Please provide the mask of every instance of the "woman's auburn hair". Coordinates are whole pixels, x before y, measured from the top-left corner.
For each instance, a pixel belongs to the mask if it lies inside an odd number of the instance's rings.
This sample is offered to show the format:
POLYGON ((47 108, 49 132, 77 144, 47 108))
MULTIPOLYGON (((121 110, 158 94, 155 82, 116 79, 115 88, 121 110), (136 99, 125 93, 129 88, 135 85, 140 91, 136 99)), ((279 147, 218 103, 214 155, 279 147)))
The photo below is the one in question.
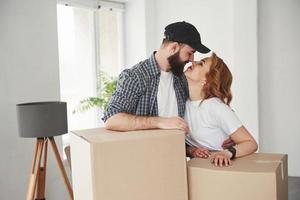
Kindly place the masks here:
POLYGON ((214 52, 211 57, 212 59, 212 63, 209 71, 206 75, 206 82, 203 87, 204 95, 205 93, 204 99, 215 97, 219 98, 221 101, 229 106, 232 99, 231 87, 232 81, 232 75, 230 71, 227 66, 222 59, 218 57, 214 52))

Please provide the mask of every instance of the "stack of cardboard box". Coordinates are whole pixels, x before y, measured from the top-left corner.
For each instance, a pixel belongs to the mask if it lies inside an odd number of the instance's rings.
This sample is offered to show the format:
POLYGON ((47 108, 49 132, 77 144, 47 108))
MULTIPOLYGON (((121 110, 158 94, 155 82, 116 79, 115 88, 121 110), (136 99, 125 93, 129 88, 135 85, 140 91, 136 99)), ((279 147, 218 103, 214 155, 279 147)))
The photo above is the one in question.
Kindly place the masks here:
POLYGON ((287 200, 287 156, 279 154, 255 154, 234 160, 232 166, 219 168, 211 164, 208 159, 194 158, 186 163, 185 150, 185 136, 183 132, 176 130, 152 130, 125 132, 115 132, 100 128, 76 131, 72 131, 71 136, 72 174, 74 194, 75 200, 187 200, 189 195, 189 200, 212 200, 216 199, 229 200, 287 200))

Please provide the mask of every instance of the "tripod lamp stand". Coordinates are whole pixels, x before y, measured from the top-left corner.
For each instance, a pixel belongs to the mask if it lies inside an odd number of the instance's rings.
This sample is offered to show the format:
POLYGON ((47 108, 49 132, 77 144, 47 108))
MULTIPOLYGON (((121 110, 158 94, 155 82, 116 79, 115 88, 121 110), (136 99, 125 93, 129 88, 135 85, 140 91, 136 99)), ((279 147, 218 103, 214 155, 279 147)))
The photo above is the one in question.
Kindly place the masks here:
POLYGON ((60 157, 59 152, 54 139, 54 136, 62 135, 68 132, 67 119, 67 108, 65 102, 35 102, 29 103, 17 104, 17 111, 19 130, 19 136, 27 138, 36 138, 36 145, 32 165, 26 199, 29 200, 45 200, 45 186, 46 180, 47 158, 48 142, 51 144, 54 154, 70 198, 73 200, 73 191, 64 168, 62 161, 60 157))

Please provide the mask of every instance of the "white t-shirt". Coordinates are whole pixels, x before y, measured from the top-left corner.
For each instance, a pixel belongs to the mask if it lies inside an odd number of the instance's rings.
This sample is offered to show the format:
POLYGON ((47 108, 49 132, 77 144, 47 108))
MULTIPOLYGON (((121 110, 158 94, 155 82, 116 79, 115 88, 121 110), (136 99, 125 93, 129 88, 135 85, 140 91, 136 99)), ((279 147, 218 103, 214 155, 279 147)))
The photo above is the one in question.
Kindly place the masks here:
POLYGON ((200 104, 201 101, 192 101, 188 100, 186 103, 185 119, 188 123, 190 131, 186 137, 186 142, 190 145, 196 147, 203 147, 207 148, 211 150, 222 150, 222 145, 225 140, 233 133, 243 125, 232 109, 221 101, 219 98, 211 98, 205 100, 200 104))
POLYGON ((161 71, 160 79, 159 83, 157 96, 158 110, 158 115, 161 117, 171 117, 178 116, 178 111, 177 100, 174 88, 173 78, 173 74, 170 72, 161 71))

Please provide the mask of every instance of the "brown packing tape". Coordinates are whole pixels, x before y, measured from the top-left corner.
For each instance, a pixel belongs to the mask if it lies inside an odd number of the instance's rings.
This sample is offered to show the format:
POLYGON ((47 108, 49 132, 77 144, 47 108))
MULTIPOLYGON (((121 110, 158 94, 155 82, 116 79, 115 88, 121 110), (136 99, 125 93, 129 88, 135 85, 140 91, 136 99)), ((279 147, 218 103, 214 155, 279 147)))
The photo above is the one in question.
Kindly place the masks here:
POLYGON ((285 179, 284 174, 283 164, 283 160, 255 160, 255 163, 262 164, 267 164, 276 163, 280 163, 281 173, 281 177, 283 181, 285 179))

